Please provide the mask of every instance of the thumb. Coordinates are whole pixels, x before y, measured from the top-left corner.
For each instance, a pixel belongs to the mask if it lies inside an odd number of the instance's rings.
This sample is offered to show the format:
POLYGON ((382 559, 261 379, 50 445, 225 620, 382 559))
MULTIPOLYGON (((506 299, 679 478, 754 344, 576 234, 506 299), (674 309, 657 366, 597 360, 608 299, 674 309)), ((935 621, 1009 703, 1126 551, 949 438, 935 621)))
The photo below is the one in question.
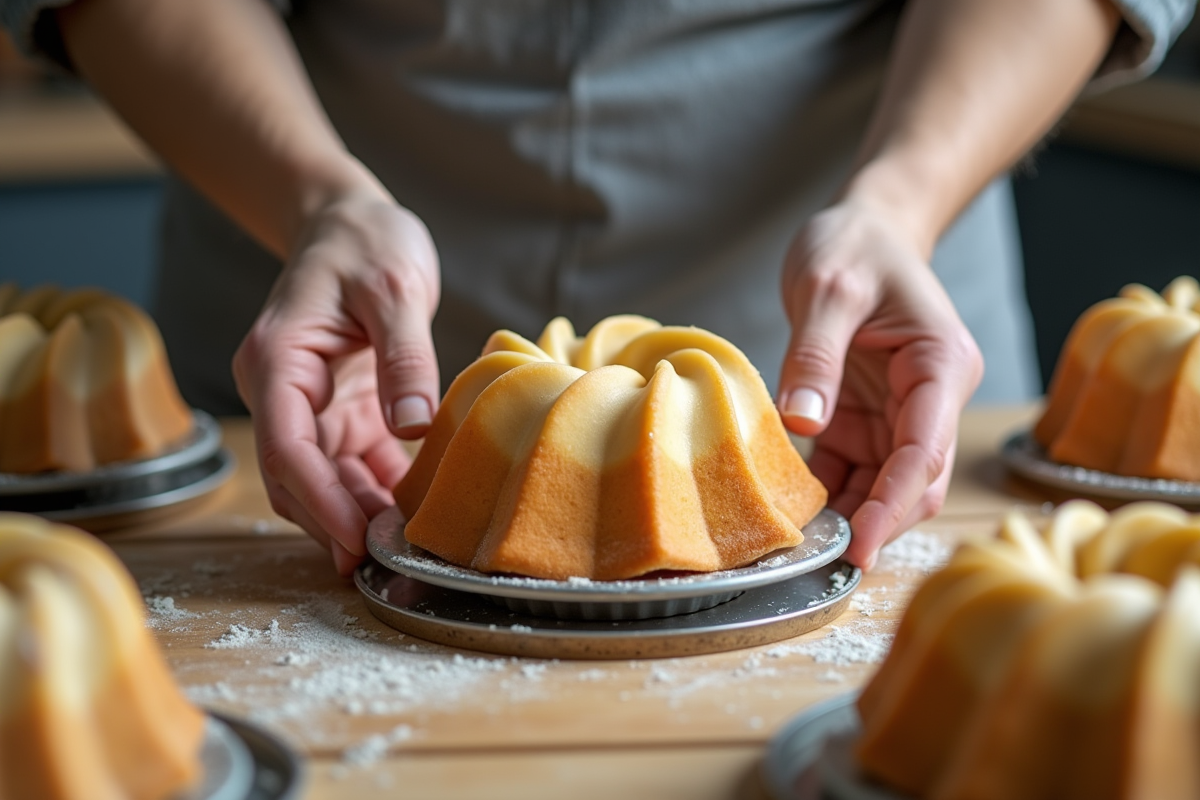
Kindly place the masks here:
POLYGON ((790 298, 789 311, 792 332, 781 370, 778 398, 778 407, 786 428, 799 436, 814 436, 824 431, 837 404, 847 354, 851 341, 864 320, 859 304, 840 299, 835 292, 806 292, 803 296, 790 298))
POLYGON ((415 439, 423 436, 431 423, 440 397, 438 365, 430 329, 430 314, 425 310, 428 304, 423 301, 410 302, 403 298, 389 298, 378 295, 369 295, 353 305, 375 352, 379 398, 384 418, 390 430, 402 439, 415 439))

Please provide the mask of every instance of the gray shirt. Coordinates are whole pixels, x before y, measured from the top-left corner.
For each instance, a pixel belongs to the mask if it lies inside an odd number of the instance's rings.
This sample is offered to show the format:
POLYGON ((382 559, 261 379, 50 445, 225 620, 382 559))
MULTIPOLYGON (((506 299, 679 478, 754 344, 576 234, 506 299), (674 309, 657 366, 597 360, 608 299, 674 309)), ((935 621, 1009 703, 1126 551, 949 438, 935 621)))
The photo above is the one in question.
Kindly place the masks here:
MULTIPOLYGON (((824 205, 844 178, 878 92, 901 3, 884 0, 433 0, 401 3, 384 0, 308 0, 292 9, 287 21, 318 94, 346 144, 430 229, 440 253, 444 292, 433 330, 445 384, 475 356, 490 331, 504 326, 532 336, 554 315, 565 314, 582 330, 610 313, 641 313, 669 324, 696 324, 724 335, 747 352, 773 389, 789 331, 778 292, 783 254, 801 222, 824 205)), ((200 406, 224 413, 240 408, 229 374, 229 358, 260 307, 280 265, 191 190, 175 183, 167 196, 157 310, 185 396, 200 406)), ((1003 179, 985 190, 939 242, 932 264, 984 352, 987 373, 976 398, 997 401, 1025 399, 1038 389, 1010 190, 1003 179)), ((1127 79, 1151 70, 1192 11, 1189 1, 1120 2, 1126 21, 1095 83, 1127 79)), ((6 21, 27 33, 38 0, 0 0, 6 21)))

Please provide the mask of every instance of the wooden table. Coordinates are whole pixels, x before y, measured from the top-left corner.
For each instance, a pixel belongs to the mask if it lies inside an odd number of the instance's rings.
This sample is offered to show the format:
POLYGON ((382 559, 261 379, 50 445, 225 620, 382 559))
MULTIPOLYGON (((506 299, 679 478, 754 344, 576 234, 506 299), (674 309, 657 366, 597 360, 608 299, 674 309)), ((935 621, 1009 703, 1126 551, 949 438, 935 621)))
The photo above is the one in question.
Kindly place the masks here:
POLYGON ((307 798, 356 798, 368 795, 414 798, 760 798, 756 771, 766 742, 789 718, 812 703, 854 689, 868 677, 913 587, 958 537, 992 531, 999 513, 1017 503, 1038 507, 1046 496, 1007 477, 994 456, 1006 433, 1029 422, 1034 409, 968 410, 961 425, 958 460, 947 503, 939 517, 920 526, 865 579, 857 599, 832 627, 774 645, 721 654, 653 661, 579 662, 515 659, 444 648, 398 634, 371 617, 351 583, 336 578, 321 548, 269 510, 257 472, 249 426, 245 420, 225 420, 226 442, 240 460, 235 478, 203 504, 176 517, 103 534, 136 576, 151 608, 151 623, 179 680, 195 699, 207 706, 262 721, 308 756, 307 798))

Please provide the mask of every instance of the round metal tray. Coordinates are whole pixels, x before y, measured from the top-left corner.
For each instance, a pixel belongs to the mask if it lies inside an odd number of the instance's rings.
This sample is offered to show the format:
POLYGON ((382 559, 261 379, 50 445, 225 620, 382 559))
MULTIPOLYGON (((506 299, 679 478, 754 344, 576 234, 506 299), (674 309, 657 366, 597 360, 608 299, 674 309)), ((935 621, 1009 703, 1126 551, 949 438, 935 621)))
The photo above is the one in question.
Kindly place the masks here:
POLYGON ((1044 449, 1033 437, 1030 431, 1022 431, 1011 436, 1002 446, 1000 456, 1003 463, 1014 472, 1033 481, 1050 487, 1102 497, 1125 500, 1154 500, 1191 505, 1200 504, 1200 483, 1178 480, 1146 478, 1117 475, 1087 468, 1063 464, 1051 460, 1044 449))
POLYGON ((604 659, 675 657, 725 651, 755 646, 785 639, 822 627, 842 613, 861 579, 861 570, 840 561, 783 581, 750 589, 729 602, 698 612, 662 618, 615 621, 560 619, 521 614, 483 600, 480 595, 439 587, 390 570, 371 560, 356 570, 355 581, 370 611, 384 623, 399 630, 441 644, 509 655, 543 658, 604 659))
POLYGON ((28 474, 0 473, 0 497, 12 495, 25 496, 43 493, 57 493, 109 485, 177 469, 206 461, 219 449, 221 442, 221 429, 216 420, 205 412, 193 409, 194 428, 187 436, 160 455, 146 459, 110 463, 85 472, 56 471, 28 474))
POLYGON ((298 756, 277 737, 245 721, 209 711, 201 753, 202 777, 197 784, 173 796, 171 800, 293 800, 299 796, 303 781, 303 769, 298 756))
POLYGON ((727 602, 749 589, 783 581, 817 569, 836 560, 849 546, 850 528, 844 517, 826 508, 804 527, 805 541, 795 547, 774 552, 745 567, 708 573, 687 573, 614 581, 596 581, 580 578, 559 581, 504 575, 492 575, 453 565, 404 539, 404 519, 394 505, 372 520, 367 531, 367 549, 384 567, 432 585, 485 596, 519 613, 560 618, 602 620, 640 619, 695 612, 727 602))
POLYGON ((229 725, 212 715, 207 717, 201 751, 201 774, 199 782, 175 796, 174 800, 244 800, 253 784, 254 762, 249 750, 229 725))
POLYGON ((772 738, 761 765, 760 774, 763 786, 771 800, 912 800, 908 796, 899 794, 869 780, 858 768, 853 752, 853 746, 860 733, 860 725, 855 703, 858 695, 854 692, 814 705, 791 720, 772 738))
POLYGON ((64 522, 78 522, 82 520, 96 520, 169 506, 197 498, 216 489, 232 475, 236 462, 231 453, 224 449, 220 449, 199 463, 188 463, 170 470, 113 482, 73 488, 51 493, 37 493, 30 495, 0 495, 0 510, 29 513, 64 522))

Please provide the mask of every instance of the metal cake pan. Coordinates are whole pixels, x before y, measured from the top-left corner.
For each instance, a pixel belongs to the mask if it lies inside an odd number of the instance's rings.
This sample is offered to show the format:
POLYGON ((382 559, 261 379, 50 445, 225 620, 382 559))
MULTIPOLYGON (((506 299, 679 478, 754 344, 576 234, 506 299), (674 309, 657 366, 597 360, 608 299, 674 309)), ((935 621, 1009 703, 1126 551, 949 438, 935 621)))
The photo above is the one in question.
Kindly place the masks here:
POLYGON ((519 613, 486 601, 480 594, 457 591, 394 572, 371 559, 355 572, 355 581, 370 612, 390 627, 426 640, 450 646, 523 657, 587 659, 663 658, 728 651, 761 645, 797 636, 828 624, 842 613, 861 580, 861 570, 839 561, 780 582, 749 589, 729 602, 693 613, 636 620, 561 619, 519 613))
POLYGON ((194 423, 191 433, 161 454, 151 458, 110 463, 85 472, 55 471, 28 474, 0 473, 0 497, 58 493, 76 490, 92 489, 179 469, 206 461, 217 452, 221 444, 221 430, 217 421, 207 413, 193 408, 194 423))
POLYGON ((839 558, 849 545, 851 529, 844 517, 826 508, 804 527, 805 541, 797 546, 772 553, 745 567, 708 573, 682 573, 616 581, 596 581, 577 577, 563 581, 488 574, 451 564, 404 539, 404 520, 398 509, 392 506, 371 521, 367 535, 368 551, 386 568, 431 585, 482 596, 520 614, 568 619, 599 620, 632 620, 692 613, 730 601, 747 590, 777 583, 820 569, 839 558))
POLYGON ((915 800, 871 781, 858 767, 854 754, 854 748, 861 731, 856 704, 858 692, 852 692, 815 705, 797 715, 772 738, 760 766, 760 779, 770 800, 915 800))
POLYGON ((1050 459, 1046 451, 1033 437, 1031 431, 1021 431, 1008 438, 1001 448, 1000 457, 1003 463, 1015 473, 1040 484, 1067 491, 1120 500, 1153 500, 1193 506, 1200 505, 1200 483, 1178 480, 1125 476, 1056 462, 1050 459))

